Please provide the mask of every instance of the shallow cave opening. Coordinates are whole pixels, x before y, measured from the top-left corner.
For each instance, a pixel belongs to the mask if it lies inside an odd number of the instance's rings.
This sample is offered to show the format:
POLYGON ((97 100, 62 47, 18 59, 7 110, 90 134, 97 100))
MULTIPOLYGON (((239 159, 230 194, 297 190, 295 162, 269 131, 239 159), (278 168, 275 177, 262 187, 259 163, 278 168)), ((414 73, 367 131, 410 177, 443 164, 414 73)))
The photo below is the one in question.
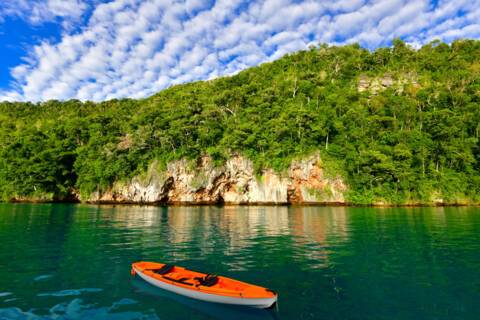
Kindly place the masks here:
POLYGON ((220 194, 219 194, 217 199, 216 201, 216 205, 217 205, 221 206, 225 204, 225 201, 222 195, 220 194))
POLYGON ((174 179, 173 177, 169 177, 169 178, 165 180, 162 190, 161 196, 160 196, 158 201, 156 202, 159 203, 164 204, 168 203, 169 198, 169 193, 172 188, 174 183, 174 179))
POLYGON ((296 189, 294 188, 288 188, 287 191, 287 202, 290 203, 297 203, 301 200, 299 195, 296 189))

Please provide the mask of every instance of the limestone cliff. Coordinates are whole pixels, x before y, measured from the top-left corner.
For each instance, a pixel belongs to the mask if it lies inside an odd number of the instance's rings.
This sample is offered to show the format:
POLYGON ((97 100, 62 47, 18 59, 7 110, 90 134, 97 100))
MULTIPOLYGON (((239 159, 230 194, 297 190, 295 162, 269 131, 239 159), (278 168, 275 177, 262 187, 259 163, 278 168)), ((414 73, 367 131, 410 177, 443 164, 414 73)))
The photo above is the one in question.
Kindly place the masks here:
POLYGON ((117 182, 111 189, 104 193, 96 192, 87 199, 81 200, 93 202, 142 203, 190 203, 194 204, 211 203, 252 204, 322 203, 345 203, 344 194, 347 188, 341 177, 327 177, 318 154, 305 159, 292 162, 287 172, 283 174, 276 173, 272 170, 265 170, 259 175, 255 174, 252 162, 241 156, 235 156, 230 159, 222 166, 215 166, 211 158, 203 157, 194 165, 185 160, 176 161, 169 164, 165 170, 159 170, 154 162, 145 175, 133 178, 130 182, 117 182))
POLYGON ((417 79, 417 75, 413 73, 407 73, 400 75, 398 75, 395 79, 391 74, 387 73, 380 77, 369 77, 364 74, 360 75, 357 88, 358 91, 361 92, 367 91, 374 95, 375 95, 391 86, 397 93, 401 94, 404 90, 406 85, 410 85, 414 87, 419 88, 419 84, 417 79))

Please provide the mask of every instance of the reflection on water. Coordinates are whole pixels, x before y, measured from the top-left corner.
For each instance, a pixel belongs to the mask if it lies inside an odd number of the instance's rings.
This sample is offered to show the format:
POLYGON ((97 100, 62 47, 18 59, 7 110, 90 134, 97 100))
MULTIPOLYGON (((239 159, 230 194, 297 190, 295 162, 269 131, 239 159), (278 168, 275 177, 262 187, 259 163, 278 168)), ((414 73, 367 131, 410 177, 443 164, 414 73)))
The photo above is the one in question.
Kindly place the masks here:
MULTIPOLYGON (((125 230, 121 237, 131 234, 135 236, 133 242, 142 241, 142 248, 155 250, 160 245, 168 243, 168 248, 164 248, 163 254, 170 253, 173 260, 190 260, 214 253, 220 246, 230 259, 222 262, 232 270, 247 270, 251 265, 252 257, 248 255, 249 249, 258 239, 262 239, 264 246, 272 246, 271 250, 279 250, 274 246, 279 237, 287 237, 305 250, 295 250, 292 260, 306 259, 310 261, 309 268, 326 267, 329 250, 328 240, 333 239, 336 245, 349 238, 345 207, 324 207, 321 215, 317 207, 276 207, 272 206, 262 207, 233 206, 221 207, 206 206, 192 207, 178 207, 162 208, 146 206, 110 206, 103 209, 97 218, 101 221, 111 221, 112 227, 125 230), (191 255, 192 247, 197 247, 198 251, 195 256, 191 255)), ((80 214, 77 219, 85 219, 80 214)), ((118 245, 124 245, 123 241, 118 245)))
POLYGON ((480 296, 480 210, 476 208, 382 208, 238 206, 159 207, 143 206, 102 206, 51 204, 37 205, 0 203, 0 319, 106 319, 186 319, 322 319, 406 318, 474 319, 477 314, 476 304, 480 296), (272 288, 279 292, 279 312, 254 311, 214 305, 172 295, 130 278, 130 262, 139 260, 149 260, 173 263, 201 271, 221 274, 272 288))

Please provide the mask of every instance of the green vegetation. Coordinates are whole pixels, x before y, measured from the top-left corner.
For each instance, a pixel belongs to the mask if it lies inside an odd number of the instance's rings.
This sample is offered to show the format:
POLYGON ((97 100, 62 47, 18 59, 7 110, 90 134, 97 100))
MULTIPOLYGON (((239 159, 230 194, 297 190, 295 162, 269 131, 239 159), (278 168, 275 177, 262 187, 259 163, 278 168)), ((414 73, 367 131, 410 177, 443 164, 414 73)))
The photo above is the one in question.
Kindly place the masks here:
POLYGON ((283 57, 279 60, 246 70, 232 77, 175 86, 143 100, 113 100, 99 103, 72 101, 50 101, 42 103, 0 103, 0 194, 3 199, 30 197, 68 198, 74 191, 86 196, 96 190, 104 190, 117 180, 124 180, 144 172, 154 160, 160 167, 174 159, 193 159, 209 153, 219 164, 234 153, 241 153, 253 161, 257 170, 268 167, 282 171, 295 159, 319 150, 335 171, 343 175, 350 187, 348 199, 355 203, 370 203, 377 201, 400 204, 415 201, 429 202, 434 197, 440 197, 452 202, 459 201, 477 202, 480 198, 480 41, 462 40, 450 44, 433 42, 416 51, 397 39, 391 48, 381 48, 371 52, 356 45, 333 47, 323 45, 283 57))

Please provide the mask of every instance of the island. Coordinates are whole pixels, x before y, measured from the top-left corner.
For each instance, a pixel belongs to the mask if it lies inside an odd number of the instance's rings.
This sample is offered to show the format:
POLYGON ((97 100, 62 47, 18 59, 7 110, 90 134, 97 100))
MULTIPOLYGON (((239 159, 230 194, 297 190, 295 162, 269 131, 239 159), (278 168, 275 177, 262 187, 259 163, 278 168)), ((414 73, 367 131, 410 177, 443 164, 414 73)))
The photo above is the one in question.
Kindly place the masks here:
POLYGON ((396 38, 391 46, 371 51, 356 44, 337 46, 321 44, 248 69, 231 76, 173 86, 145 99, 124 99, 95 102, 86 101, 0 102, 0 198, 4 201, 75 201, 101 203, 200 204, 296 204, 409 205, 457 205, 480 203, 480 41, 464 39, 448 44, 436 40, 416 49, 396 38))

